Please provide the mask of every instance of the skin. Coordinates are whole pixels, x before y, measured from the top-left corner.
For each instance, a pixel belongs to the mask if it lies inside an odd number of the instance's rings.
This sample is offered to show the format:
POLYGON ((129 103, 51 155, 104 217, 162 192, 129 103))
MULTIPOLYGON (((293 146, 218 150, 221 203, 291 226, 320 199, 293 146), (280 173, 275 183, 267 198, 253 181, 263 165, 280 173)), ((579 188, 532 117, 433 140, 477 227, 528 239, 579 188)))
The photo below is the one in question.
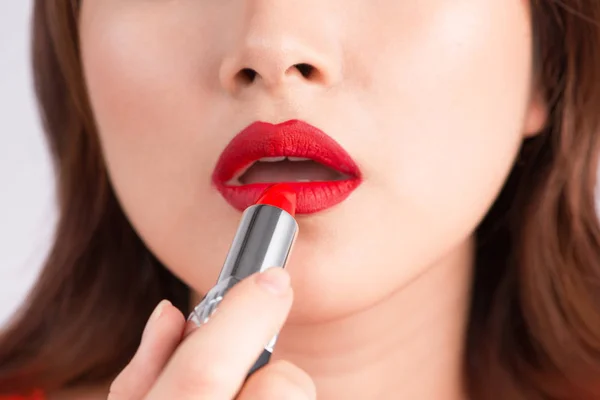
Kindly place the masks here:
MULTIPOLYGON (((107 166, 115 191, 130 221, 150 249, 199 296, 214 284, 240 217, 209 183, 219 153, 238 132, 256 119, 275 123, 300 118, 322 129, 344 147, 360 166, 365 182, 343 203, 323 213, 299 217, 300 233, 289 267, 295 301, 280 337, 274 358, 287 360, 306 371, 315 383, 319 399, 368 398, 463 399, 460 368, 472 265, 473 232, 496 197, 513 164, 523 139, 541 130, 547 113, 534 84, 529 3, 517 0, 431 0, 408 2, 389 0, 309 0, 298 2, 275 0, 235 0, 214 2, 85 0, 81 14, 80 33, 84 71, 107 166), (258 78, 251 84, 235 78, 242 67, 257 70, 258 78), (299 63, 310 64, 319 72, 306 79, 292 66, 299 63)), ((251 301, 250 295, 236 312, 242 315, 251 301)), ((222 326, 223 335, 237 326, 222 326)))

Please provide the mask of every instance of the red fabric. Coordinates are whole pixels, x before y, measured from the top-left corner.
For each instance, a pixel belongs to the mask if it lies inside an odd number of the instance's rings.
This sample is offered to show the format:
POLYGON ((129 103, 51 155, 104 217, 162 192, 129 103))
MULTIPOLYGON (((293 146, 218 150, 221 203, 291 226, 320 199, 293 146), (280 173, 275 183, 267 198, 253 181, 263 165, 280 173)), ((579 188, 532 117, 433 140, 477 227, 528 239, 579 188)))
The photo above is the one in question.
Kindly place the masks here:
POLYGON ((29 396, 0 396, 0 400, 45 400, 45 397, 43 393, 39 391, 36 391, 29 396))

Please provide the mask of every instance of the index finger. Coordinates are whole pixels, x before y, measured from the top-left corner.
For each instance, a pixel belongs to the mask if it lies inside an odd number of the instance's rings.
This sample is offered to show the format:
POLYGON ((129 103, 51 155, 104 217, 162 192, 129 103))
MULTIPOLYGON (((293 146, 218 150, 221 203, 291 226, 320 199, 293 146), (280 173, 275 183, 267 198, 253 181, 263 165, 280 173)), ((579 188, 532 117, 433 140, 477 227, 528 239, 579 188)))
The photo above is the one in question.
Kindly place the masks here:
POLYGON ((250 277, 242 281, 230 290, 209 322, 192 332, 176 351, 149 395, 147 399, 162 399, 169 398, 202 400, 200 399, 232 399, 240 389, 248 372, 262 351, 264 347, 281 328, 290 309, 293 295, 289 282, 289 275, 284 269, 276 267, 250 277))

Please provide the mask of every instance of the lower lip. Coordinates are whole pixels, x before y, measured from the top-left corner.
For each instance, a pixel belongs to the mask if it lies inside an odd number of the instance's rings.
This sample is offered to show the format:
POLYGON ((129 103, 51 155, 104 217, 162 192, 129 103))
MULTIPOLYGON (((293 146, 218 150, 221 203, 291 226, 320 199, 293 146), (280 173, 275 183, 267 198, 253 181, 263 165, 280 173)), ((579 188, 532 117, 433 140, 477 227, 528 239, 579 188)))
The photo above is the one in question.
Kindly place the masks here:
MULTIPOLYGON (((297 214, 310 214, 322 211, 330 208, 344 201, 360 184, 360 180, 356 178, 346 180, 336 181, 314 182, 285 182, 297 193, 297 206, 296 210, 297 214)), ((260 196, 267 188, 276 183, 257 183, 238 186, 234 186, 216 183, 217 189, 230 205, 241 211, 254 204, 260 196)))

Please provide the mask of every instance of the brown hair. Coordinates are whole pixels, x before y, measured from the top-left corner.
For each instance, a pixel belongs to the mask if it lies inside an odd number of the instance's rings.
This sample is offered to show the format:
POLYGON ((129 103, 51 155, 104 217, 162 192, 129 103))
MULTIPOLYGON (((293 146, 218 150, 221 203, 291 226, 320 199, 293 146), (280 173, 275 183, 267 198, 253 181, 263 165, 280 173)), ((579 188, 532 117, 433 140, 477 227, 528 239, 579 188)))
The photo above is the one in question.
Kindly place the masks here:
MULTIPOLYGON (((600 142, 600 3, 596 0, 570 0, 567 5, 558 0, 531 0, 539 86, 549 107, 549 121, 543 133, 526 141, 503 191, 479 228, 475 280, 465 362, 468 390, 475 399, 577 399, 600 398, 600 314, 600 230, 596 214, 594 192, 600 142)), ((149 313, 159 300, 167 297, 186 314, 188 305, 188 289, 153 257, 126 219, 111 188, 103 162, 81 68, 77 30, 78 0, 36 0, 33 19, 33 56, 36 88, 45 128, 57 171, 60 217, 54 247, 34 289, 0 342, 0 392, 35 388, 52 389, 110 379, 119 372, 134 353, 149 313)))

